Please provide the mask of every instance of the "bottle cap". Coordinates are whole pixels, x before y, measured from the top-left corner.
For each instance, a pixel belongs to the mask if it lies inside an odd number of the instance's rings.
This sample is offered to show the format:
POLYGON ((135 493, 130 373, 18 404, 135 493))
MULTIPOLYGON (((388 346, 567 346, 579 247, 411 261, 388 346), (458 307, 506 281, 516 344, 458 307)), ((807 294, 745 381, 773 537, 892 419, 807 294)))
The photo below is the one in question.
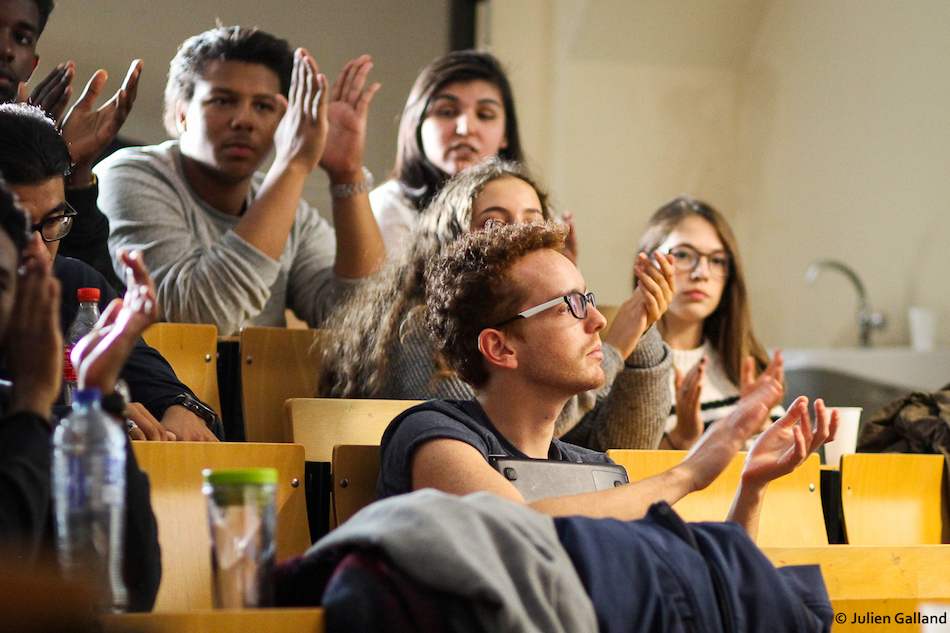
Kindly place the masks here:
POLYGON ((80 288, 77 292, 79 302, 98 302, 100 298, 100 292, 99 288, 80 288))
POLYGON ((101 391, 97 388, 88 388, 77 390, 73 396, 73 403, 78 406, 83 407, 87 407, 99 402, 101 398, 101 391))
POLYGON ((248 468, 246 469, 204 469, 202 472, 205 482, 212 485, 225 484, 225 485, 272 484, 276 484, 278 480, 278 473, 276 469, 272 468, 248 468))

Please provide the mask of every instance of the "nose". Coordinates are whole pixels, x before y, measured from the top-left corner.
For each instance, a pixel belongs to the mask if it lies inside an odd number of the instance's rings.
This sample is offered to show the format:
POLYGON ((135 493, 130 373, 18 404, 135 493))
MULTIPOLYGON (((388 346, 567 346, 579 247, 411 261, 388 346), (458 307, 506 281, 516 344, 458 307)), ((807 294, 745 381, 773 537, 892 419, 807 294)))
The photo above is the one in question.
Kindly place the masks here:
POLYGON ((14 39, 10 29, 4 29, 0 30, 0 57, 8 62, 13 60, 15 56, 14 39))
POLYGON ((585 320, 585 324, 590 332, 598 332, 602 330, 606 327, 607 322, 606 318, 596 307, 588 306, 588 312, 587 317, 585 320))
POLYGON ((239 129, 249 129, 253 127, 254 123, 254 114, 252 106, 250 103, 241 103, 235 108, 231 122, 231 127, 239 129))
POLYGON ((466 136, 469 132, 469 120, 468 115, 464 114, 460 114, 456 119, 456 134, 460 136, 466 136))
POLYGON ((710 277, 709 263, 706 255, 700 255, 690 275, 691 278, 698 279, 709 279, 710 277))

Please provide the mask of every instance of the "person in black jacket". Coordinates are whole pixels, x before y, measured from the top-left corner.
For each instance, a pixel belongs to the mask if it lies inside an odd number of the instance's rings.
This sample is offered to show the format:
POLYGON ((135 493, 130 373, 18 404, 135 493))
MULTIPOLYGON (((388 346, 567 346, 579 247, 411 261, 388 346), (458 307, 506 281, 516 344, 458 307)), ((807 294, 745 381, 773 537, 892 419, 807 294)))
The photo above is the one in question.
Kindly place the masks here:
MULTIPOLYGON (((63 357, 63 343, 59 320, 60 283, 54 278, 49 260, 35 255, 45 251, 38 233, 27 239, 27 221, 4 182, 0 181, 0 297, 0 361, 11 381, 5 381, 0 396, 0 544, 5 554, 32 561, 45 544, 52 542, 51 469, 52 406, 60 395, 63 357)), ((139 257, 125 256, 131 273, 125 300, 114 300, 93 331, 76 345, 72 358, 78 369, 80 388, 96 387, 105 394, 113 393, 120 369, 146 327, 155 320, 154 287, 139 257)), ((126 525, 124 571, 131 612, 151 610, 160 584, 161 568, 156 519, 151 508, 148 478, 138 467, 131 445, 127 442, 126 479, 126 525)))
MULTIPOLYGON (((23 104, 2 104, 0 108, 0 169, 21 206, 31 218, 32 229, 42 236, 45 249, 40 249, 34 256, 53 260, 53 273, 63 285, 60 325, 65 333, 78 308, 77 289, 85 287, 100 288, 100 310, 119 297, 103 276, 84 263, 58 254, 59 241, 71 231, 75 212, 65 198, 64 176, 70 169, 69 149, 53 123, 40 109, 23 104)), ((193 393, 177 379, 172 369, 160 354, 140 340, 122 371, 122 377, 128 384, 133 403, 130 409, 131 418, 137 426, 132 432, 132 439, 172 439, 200 441, 217 439, 210 427, 216 423, 214 412, 204 408, 204 418, 192 411, 198 407, 193 393)))

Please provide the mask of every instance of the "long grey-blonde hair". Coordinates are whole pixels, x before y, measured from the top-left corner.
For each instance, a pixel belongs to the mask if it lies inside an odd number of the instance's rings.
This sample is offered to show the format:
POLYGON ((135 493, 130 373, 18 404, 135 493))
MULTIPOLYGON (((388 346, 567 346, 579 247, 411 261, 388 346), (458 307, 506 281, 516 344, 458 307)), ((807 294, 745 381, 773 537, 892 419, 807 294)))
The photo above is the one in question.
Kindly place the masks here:
POLYGON ((423 311, 425 300, 425 271, 427 263, 435 259, 470 227, 474 202, 481 191, 490 182, 508 177, 520 178, 534 188, 540 200, 543 217, 549 220, 553 212, 549 207, 546 195, 519 164, 496 158, 492 158, 462 172, 448 182, 420 216, 402 252, 389 254, 390 260, 379 274, 364 283, 348 301, 338 308, 328 321, 328 325, 335 333, 324 352, 324 362, 318 395, 326 397, 360 398, 377 397, 387 381, 389 365, 387 353, 401 334, 412 316, 423 311))

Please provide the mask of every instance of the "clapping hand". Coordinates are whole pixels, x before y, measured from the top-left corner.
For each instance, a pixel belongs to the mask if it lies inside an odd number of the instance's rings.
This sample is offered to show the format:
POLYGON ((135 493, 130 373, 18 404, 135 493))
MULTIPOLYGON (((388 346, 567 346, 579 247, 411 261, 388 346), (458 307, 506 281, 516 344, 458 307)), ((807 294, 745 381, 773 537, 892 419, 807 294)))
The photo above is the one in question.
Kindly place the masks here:
POLYGON ((380 87, 377 82, 366 86, 367 76, 373 66, 370 55, 364 55, 347 63, 341 71, 332 89, 327 112, 329 127, 325 148, 319 164, 328 174, 332 184, 346 184, 362 180, 363 153, 365 148, 367 120, 371 101, 380 87))
POLYGON ((655 265, 646 253, 639 253, 634 268, 634 274, 638 282, 636 287, 630 298, 620 306, 603 341, 615 347, 625 359, 631 354, 643 333, 665 313, 675 292, 675 271, 668 255, 661 254, 657 251, 654 255, 655 265))
POLYGON ((62 135, 68 146, 74 166, 66 186, 80 187, 88 185, 91 180, 91 170, 94 161, 115 138, 130 113, 137 94, 137 88, 143 65, 142 60, 134 60, 131 64, 121 87, 110 100, 97 109, 93 107, 106 83, 109 74, 101 68, 91 77, 78 101, 70 110, 62 124, 62 135))

